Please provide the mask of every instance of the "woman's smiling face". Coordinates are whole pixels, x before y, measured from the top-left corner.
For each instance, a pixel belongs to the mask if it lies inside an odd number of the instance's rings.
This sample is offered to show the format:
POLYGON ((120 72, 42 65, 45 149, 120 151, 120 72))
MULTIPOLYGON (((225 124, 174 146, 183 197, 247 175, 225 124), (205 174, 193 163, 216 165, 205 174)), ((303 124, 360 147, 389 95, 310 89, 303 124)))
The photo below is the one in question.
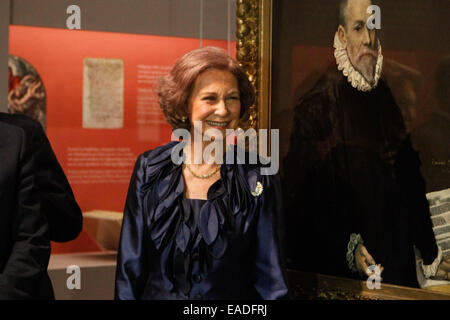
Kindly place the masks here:
POLYGON ((236 129, 239 123, 241 107, 240 96, 238 82, 235 76, 230 72, 226 70, 212 69, 208 69, 199 75, 196 79, 192 93, 188 101, 188 110, 190 117, 192 131, 196 129, 193 122, 197 121, 201 121, 202 125, 202 136, 209 129, 216 129, 220 131, 224 140, 226 136, 226 129, 236 129))

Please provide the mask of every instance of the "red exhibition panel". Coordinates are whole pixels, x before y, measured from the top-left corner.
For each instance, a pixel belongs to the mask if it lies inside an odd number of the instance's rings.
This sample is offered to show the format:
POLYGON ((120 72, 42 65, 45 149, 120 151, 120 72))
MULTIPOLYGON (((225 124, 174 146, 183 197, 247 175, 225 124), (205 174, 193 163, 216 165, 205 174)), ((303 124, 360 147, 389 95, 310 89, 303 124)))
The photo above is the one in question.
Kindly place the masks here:
MULTIPOLYGON (((198 48, 200 43, 199 39, 61 29, 19 26, 10 26, 9 53, 28 61, 38 72, 44 84, 47 97, 47 135, 72 187, 76 198, 83 212, 94 210, 123 211, 130 176, 137 156, 141 153, 170 141, 171 129, 165 122, 157 101, 155 89, 159 77, 168 73, 175 61, 188 51, 198 48), (112 113, 117 113, 116 122, 110 123, 106 119, 112 113), (115 106, 109 112, 108 106, 115 106)), ((54 252, 94 251, 99 249, 84 230, 80 238, 65 244, 52 243, 54 252)), ((227 49, 227 40, 202 40, 202 46, 215 46, 227 49)), ((231 55, 235 57, 235 41, 230 46, 231 55)))

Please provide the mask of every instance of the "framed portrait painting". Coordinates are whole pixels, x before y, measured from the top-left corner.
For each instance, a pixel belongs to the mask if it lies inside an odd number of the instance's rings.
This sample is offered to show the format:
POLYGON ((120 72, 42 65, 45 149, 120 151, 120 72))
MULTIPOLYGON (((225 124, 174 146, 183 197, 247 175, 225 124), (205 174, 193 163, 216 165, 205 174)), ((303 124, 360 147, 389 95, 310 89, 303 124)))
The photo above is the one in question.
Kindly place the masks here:
POLYGON ((360 297, 370 291, 379 282, 385 290, 401 287, 407 290, 396 297, 450 297, 450 165, 450 43, 449 0, 419 0, 391 1, 359 0, 296 0, 237 0, 237 58, 246 69, 257 90, 257 100, 249 118, 249 126, 279 131, 279 139, 269 142, 278 146, 283 191, 284 223, 286 227, 287 262, 293 278, 311 284, 310 274, 316 275, 315 287, 332 283, 341 289, 354 281, 357 294, 342 297, 360 297))

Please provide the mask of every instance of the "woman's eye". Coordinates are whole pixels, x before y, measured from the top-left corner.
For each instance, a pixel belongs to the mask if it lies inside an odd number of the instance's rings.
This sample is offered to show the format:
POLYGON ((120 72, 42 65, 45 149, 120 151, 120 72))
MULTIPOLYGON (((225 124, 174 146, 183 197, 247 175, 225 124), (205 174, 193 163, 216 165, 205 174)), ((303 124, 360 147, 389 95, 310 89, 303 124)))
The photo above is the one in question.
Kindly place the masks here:
POLYGON ((211 96, 207 96, 203 98, 203 100, 210 101, 216 100, 215 99, 215 97, 211 96))
POLYGON ((239 97, 237 96, 231 96, 229 97, 228 98, 228 99, 235 100, 239 100, 239 97))

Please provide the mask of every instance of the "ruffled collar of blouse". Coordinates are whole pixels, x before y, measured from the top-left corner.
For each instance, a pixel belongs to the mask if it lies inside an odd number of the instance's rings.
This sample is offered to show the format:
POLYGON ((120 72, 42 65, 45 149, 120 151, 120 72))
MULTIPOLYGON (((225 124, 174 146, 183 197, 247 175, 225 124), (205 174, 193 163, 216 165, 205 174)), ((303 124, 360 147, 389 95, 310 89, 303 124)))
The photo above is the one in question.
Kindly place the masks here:
MULTIPOLYGON (((193 227, 193 213, 184 200, 184 181, 182 173, 182 166, 173 163, 171 157, 172 149, 180 142, 172 142, 153 151, 146 164, 145 171, 143 208, 148 214, 148 223, 150 236, 156 248, 161 254, 161 270, 164 281, 169 290, 177 288, 188 294, 190 287, 190 274, 192 266, 191 254, 193 249, 198 250, 201 257, 200 268, 203 274, 207 273, 213 259, 220 259, 226 251, 228 243, 227 235, 234 229, 236 223, 243 223, 245 233, 249 225, 245 222, 254 215, 254 210, 249 210, 254 199, 250 190, 254 190, 257 182, 260 178, 259 170, 253 170, 248 166, 224 164, 220 168, 221 178, 212 185, 208 192, 208 201, 202 206, 198 222, 198 227, 193 227)), ((238 156, 236 148, 230 148, 224 155, 224 160, 230 156, 231 151, 234 155, 236 160, 238 156)))
POLYGON ((383 63, 383 58, 381 45, 379 42, 378 49, 378 57, 376 66, 375 71, 374 82, 373 84, 369 83, 363 75, 359 71, 355 69, 350 60, 348 56, 347 50, 345 49, 339 39, 338 32, 336 32, 334 39, 334 49, 335 47, 334 55, 338 66, 338 70, 342 71, 347 78, 349 83, 356 89, 360 91, 367 92, 377 87, 379 80, 381 76, 383 63))

